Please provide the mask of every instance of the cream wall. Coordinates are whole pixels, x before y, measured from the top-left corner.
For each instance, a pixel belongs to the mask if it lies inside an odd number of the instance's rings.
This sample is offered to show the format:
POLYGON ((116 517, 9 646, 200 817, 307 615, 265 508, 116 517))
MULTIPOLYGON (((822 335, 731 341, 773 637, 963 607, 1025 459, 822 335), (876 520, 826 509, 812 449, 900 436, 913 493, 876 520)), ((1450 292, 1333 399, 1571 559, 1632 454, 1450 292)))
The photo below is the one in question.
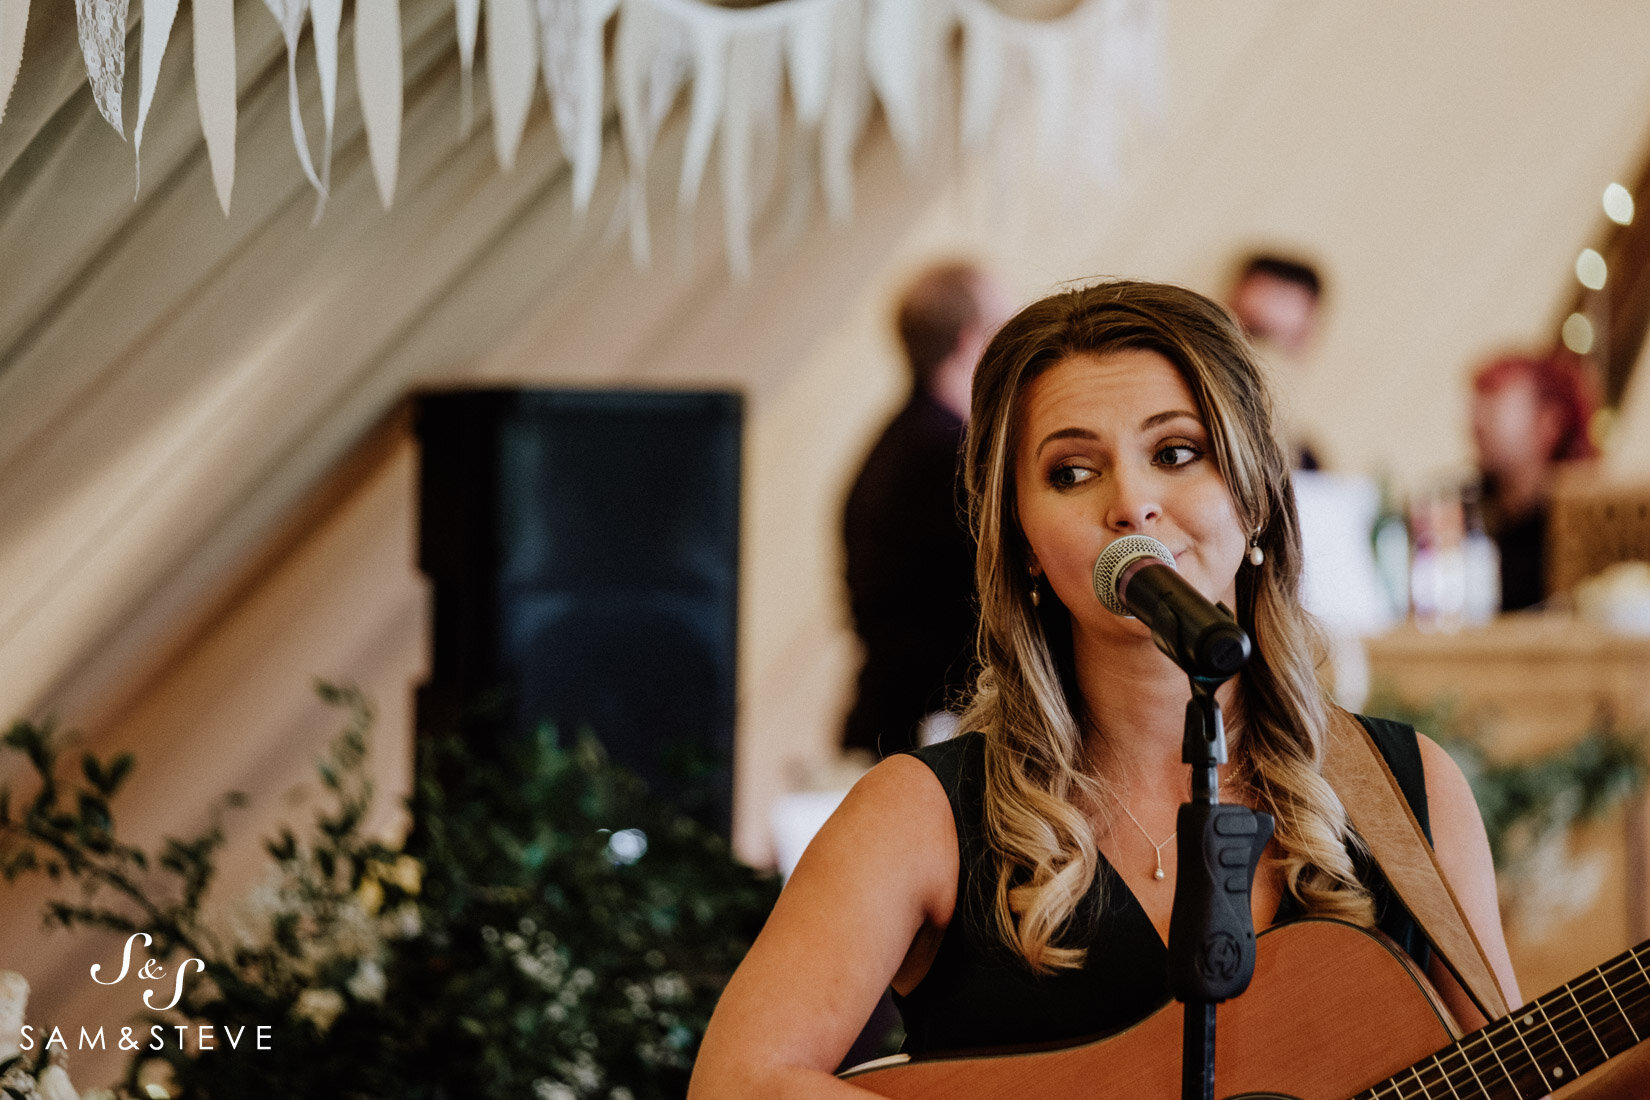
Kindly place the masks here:
MULTIPOLYGON (((147 141, 144 201, 131 205, 128 154, 76 91, 72 23, 33 24, 24 81, 0 131, 0 707, 0 713, 62 713, 98 745, 137 744, 144 761, 175 760, 195 784, 140 814, 151 829, 193 829, 211 796, 251 775, 269 796, 307 775, 311 754, 270 747, 331 731, 306 694, 311 674, 358 678, 379 698, 387 745, 410 733, 403 702, 421 666, 406 464, 347 476, 331 511, 305 503, 413 389, 450 384, 734 386, 747 394, 740 654, 737 846, 753 862, 771 857, 766 817, 773 795, 826 773, 855 655, 841 605, 836 519, 848 477, 905 383, 885 327, 889 295, 925 257, 964 250, 994 264, 1023 299, 1082 274, 1131 274, 1216 289, 1235 250, 1276 240, 1320 258, 1332 283, 1331 311, 1311 368, 1286 395, 1337 465, 1419 483, 1465 463, 1463 373, 1484 350, 1550 333, 1575 250, 1599 229, 1602 185, 1636 172, 1650 127, 1650 6, 1626 0, 1565 6, 1256 2, 1238 6, 1172 2, 1166 107, 1109 186, 938 162, 910 177, 880 137, 860 157, 856 216, 849 227, 763 225, 751 282, 730 284, 720 267, 714 188, 702 203, 693 260, 677 267, 668 172, 655 173, 656 267, 640 273, 606 231, 619 180, 610 155, 590 219, 575 220, 542 101, 514 172, 497 172, 485 131, 459 139, 450 11, 407 3, 408 97, 401 194, 394 212, 378 211, 356 116, 344 103, 333 199, 318 230, 286 136, 284 67, 270 22, 243 11, 241 173, 232 217, 220 218, 191 117, 187 66, 172 67, 147 141), (305 641, 351 630, 396 643, 325 650, 305 641), (404 579, 385 591, 358 572, 373 563, 404 579)), ((27 953, 38 984, 68 991, 80 960, 41 948, 28 922, 0 924, 0 965, 27 953)))

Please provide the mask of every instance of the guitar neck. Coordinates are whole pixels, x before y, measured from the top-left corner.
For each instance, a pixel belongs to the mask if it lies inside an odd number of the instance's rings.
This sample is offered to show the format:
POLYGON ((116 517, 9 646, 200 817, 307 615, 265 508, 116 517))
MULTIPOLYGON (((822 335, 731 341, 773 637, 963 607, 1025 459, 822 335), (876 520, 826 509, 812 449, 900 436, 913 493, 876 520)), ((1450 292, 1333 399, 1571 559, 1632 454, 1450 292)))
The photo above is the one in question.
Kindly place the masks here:
POLYGON ((1650 1035, 1650 947, 1649 940, 1464 1038, 1351 1100, 1430 1100, 1434 1098, 1508 1100, 1545 1095, 1577 1079, 1650 1035))

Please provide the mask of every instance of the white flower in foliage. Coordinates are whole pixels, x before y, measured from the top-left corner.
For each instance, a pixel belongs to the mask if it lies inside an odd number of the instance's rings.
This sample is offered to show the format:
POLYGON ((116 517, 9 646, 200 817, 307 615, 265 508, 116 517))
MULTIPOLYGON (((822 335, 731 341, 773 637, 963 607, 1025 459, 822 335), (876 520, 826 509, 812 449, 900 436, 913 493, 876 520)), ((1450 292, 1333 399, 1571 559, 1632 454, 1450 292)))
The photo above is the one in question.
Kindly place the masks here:
POLYGON ((309 988, 301 993, 293 1009, 293 1014, 312 1023, 321 1034, 325 1033, 345 1007, 345 1003, 341 994, 332 989, 309 988))
POLYGON ((24 1012, 29 993, 29 985, 22 975, 8 971, 0 971, 0 1064, 20 1055, 24 1012))
POLYGON ((387 987, 387 976, 382 966, 376 960, 366 959, 360 962, 356 971, 346 984, 351 995, 361 1002, 379 1003, 383 1000, 387 987))

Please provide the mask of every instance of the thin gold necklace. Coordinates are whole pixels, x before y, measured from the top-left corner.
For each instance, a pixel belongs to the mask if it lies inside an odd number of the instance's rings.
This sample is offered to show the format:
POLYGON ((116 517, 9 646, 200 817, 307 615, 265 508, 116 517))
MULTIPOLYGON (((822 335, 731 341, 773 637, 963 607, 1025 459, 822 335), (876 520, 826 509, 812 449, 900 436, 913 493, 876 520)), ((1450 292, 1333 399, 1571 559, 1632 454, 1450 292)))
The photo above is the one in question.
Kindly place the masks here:
POLYGON ((1178 829, 1162 842, 1155 842, 1126 804, 1119 803, 1131 821, 1153 847, 1156 861, 1156 865, 1152 878, 1161 881, 1166 877, 1161 858, 1161 849, 1176 838, 1178 829))

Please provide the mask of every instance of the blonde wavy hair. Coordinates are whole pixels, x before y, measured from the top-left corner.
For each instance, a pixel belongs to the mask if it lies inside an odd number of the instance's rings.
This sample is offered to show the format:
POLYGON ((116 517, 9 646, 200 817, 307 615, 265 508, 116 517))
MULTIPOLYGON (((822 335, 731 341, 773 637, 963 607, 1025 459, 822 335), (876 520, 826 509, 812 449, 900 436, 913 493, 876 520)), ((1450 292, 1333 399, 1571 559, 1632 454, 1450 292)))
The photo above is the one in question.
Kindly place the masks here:
POLYGON ((1039 973, 1081 966, 1085 955, 1073 917, 1099 871, 1098 837, 1109 828, 1119 802, 1116 781, 1094 772, 1084 745, 1084 704, 1076 685, 1069 612, 1046 588, 1039 607, 1031 603, 1028 547, 1017 521, 1014 468, 1024 393, 1037 376, 1070 356, 1142 349, 1158 352, 1183 375, 1210 436, 1212 456, 1247 530, 1256 532, 1266 560, 1260 568, 1243 561, 1237 579, 1237 618, 1255 641, 1255 654, 1240 674, 1229 717, 1238 779, 1253 788, 1257 808, 1273 814, 1286 889, 1309 913, 1373 925, 1373 900, 1357 877, 1352 852, 1360 850, 1343 807, 1321 773, 1330 705, 1317 677, 1322 641, 1300 602, 1301 544, 1287 458, 1273 431, 1272 401, 1250 348, 1229 314, 1215 302, 1178 286, 1109 280, 1049 296, 1020 311, 991 341, 976 373, 963 462, 970 521, 979 546, 976 569, 981 615, 977 649, 981 669, 961 726, 985 733, 985 834, 997 861, 992 913, 1007 944, 1039 973))

